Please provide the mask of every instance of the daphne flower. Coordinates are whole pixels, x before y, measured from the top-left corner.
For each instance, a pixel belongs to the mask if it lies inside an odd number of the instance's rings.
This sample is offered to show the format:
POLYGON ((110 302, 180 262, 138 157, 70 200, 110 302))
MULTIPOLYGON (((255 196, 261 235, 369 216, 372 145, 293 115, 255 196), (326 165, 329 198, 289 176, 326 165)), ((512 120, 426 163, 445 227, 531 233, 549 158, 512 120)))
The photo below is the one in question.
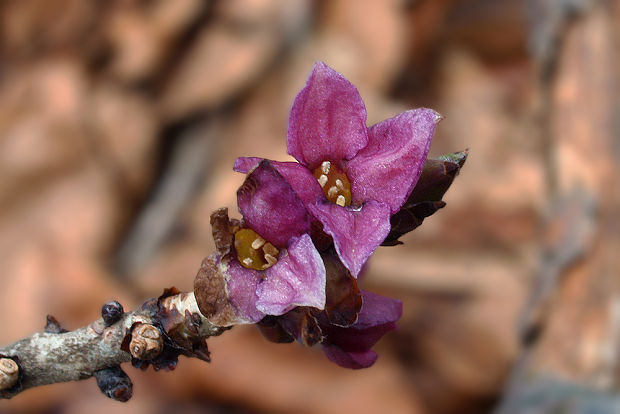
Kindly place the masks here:
POLYGON ((361 291, 363 304, 354 324, 345 327, 334 324, 330 319, 326 311, 319 312, 306 308, 296 308, 284 315, 275 317, 267 317, 257 325, 266 338, 274 342, 285 343, 295 340, 307 346, 321 345, 325 354, 329 360, 343 367, 354 369, 367 368, 374 364, 378 357, 377 353, 372 349, 379 339, 392 330, 396 329, 396 321, 402 316, 402 302, 366 291, 361 291))
MULTIPOLYGON (((390 230, 390 216, 399 211, 414 187, 421 173, 435 128, 442 116, 430 109, 410 110, 367 128, 365 106, 356 88, 340 74, 319 61, 315 66, 305 86, 298 94, 291 110, 287 135, 287 150, 299 163, 274 163, 275 167, 288 181, 304 202, 311 215, 322 223, 324 231, 332 236, 338 256, 356 278, 367 259, 386 237, 390 230)), ((237 171, 246 172, 258 161, 254 158, 239 158, 234 166, 237 171)))
POLYGON ((366 368, 373 365, 379 355, 371 349, 381 337, 396 328, 396 322, 402 315, 402 303, 398 300, 372 293, 368 291, 362 291, 363 304, 356 323, 348 327, 342 327, 330 323, 325 314, 321 313, 317 319, 324 337, 322 342, 323 350, 329 360, 343 367, 355 369, 366 368))
POLYGON ((305 306, 323 309, 325 305, 325 291, 326 277, 324 264, 308 233, 310 229, 310 218, 302 202, 288 183, 267 161, 263 161, 251 172, 238 192, 238 206, 243 218, 242 222, 230 222, 226 213, 211 216, 218 253, 206 260, 195 282, 195 292, 201 312, 210 318, 214 324, 225 326, 243 323, 255 323, 267 315, 282 315, 297 306, 305 306), (211 296, 223 290, 228 294, 226 298, 211 296), (226 289, 213 289, 221 280, 226 289))

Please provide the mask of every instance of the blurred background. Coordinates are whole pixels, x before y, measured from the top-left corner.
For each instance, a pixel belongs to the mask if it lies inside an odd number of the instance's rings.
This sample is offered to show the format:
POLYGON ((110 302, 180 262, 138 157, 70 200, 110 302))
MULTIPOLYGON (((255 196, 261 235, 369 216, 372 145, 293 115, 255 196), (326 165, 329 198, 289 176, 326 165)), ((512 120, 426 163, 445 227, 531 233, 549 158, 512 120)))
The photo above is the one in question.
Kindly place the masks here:
POLYGON ((405 311, 398 331, 387 336, 376 346, 381 356, 373 368, 351 372, 328 362, 319 349, 268 343, 254 327, 238 327, 210 341, 212 364, 182 358, 175 372, 144 372, 125 367, 134 382, 134 398, 124 405, 104 398, 92 380, 39 388, 0 403, 1 413, 310 413, 620 413, 620 305, 620 190, 616 178, 620 168, 619 78, 620 6, 616 0, 109 0, 5 0, 0 2, 0 341, 6 345, 43 328, 48 312, 71 330, 98 318, 101 304, 114 297, 129 310, 170 286, 189 291, 202 259, 214 249, 208 215, 222 205, 236 214, 235 191, 244 178, 230 169, 237 156, 249 155, 284 160, 288 110, 316 60, 323 60, 356 84, 367 106, 369 125, 413 107, 432 107, 444 115, 431 147, 431 156, 470 148, 470 158, 444 199, 448 205, 403 239, 404 246, 379 248, 372 260, 363 287, 402 299, 405 311))

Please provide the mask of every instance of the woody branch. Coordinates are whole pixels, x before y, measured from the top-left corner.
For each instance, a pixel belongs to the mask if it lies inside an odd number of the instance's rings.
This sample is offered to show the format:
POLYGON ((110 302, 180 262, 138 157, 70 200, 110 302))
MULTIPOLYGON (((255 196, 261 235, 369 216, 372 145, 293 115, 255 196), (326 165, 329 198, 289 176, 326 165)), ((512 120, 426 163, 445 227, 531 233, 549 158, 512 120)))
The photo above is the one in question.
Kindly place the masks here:
POLYGON ((53 317, 49 317, 45 332, 35 334, 0 349, 0 398, 8 399, 29 388, 55 383, 82 380, 95 376, 102 392, 111 398, 125 402, 131 397, 131 381, 120 368, 120 364, 131 361, 134 366, 145 368, 151 363, 155 369, 175 367, 178 354, 209 360, 205 339, 222 333, 224 328, 214 326, 199 312, 194 293, 180 293, 173 289, 165 291, 161 298, 148 300, 136 310, 125 313, 117 302, 106 304, 102 309, 102 317, 85 327, 72 331, 65 331, 53 317))

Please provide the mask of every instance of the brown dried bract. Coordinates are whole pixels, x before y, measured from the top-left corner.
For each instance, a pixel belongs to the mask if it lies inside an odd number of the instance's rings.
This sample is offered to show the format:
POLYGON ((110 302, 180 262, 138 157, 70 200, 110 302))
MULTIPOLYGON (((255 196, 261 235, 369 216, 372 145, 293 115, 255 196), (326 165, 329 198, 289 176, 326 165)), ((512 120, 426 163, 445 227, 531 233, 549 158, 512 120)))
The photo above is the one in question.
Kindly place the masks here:
POLYGON ((204 260, 194 282, 194 292, 200 312, 211 321, 214 325, 221 326, 228 326, 238 319, 234 306, 229 302, 226 286, 226 281, 219 268, 219 264, 216 255, 211 255, 204 260))
POLYGON ((173 296, 181 293, 181 291, 177 288, 173 286, 168 288, 164 288, 164 290, 162 294, 157 298, 158 302, 161 302, 161 300, 167 297, 173 296))
MULTIPOLYGON (((182 315, 176 307, 160 302, 160 309, 157 316, 165 336, 163 358, 160 360, 151 361, 155 369, 170 367, 175 365, 178 355, 184 355, 190 357, 195 357, 210 362, 210 356, 205 339, 201 337, 200 329, 203 323, 201 317, 198 313, 192 313, 187 309, 182 315)), ((180 295, 188 295, 184 293, 180 295)))
POLYGON ((305 345, 310 347, 322 342, 323 338, 322 331, 316 319, 311 313, 312 308, 306 307, 297 307, 277 319, 279 323, 285 331, 305 345))
POLYGON ((47 315, 45 329, 44 327, 44 332, 49 333, 63 333, 67 332, 67 330, 63 328, 55 317, 51 315, 47 315))
POLYGON ((226 266, 233 256, 234 233, 240 228, 239 220, 229 220, 227 208, 221 208, 212 213, 211 218, 212 230, 217 252, 204 259, 199 270, 194 282, 194 292, 200 312, 216 326, 230 326, 238 321, 238 316, 234 307, 229 300, 227 290, 227 281, 221 270, 221 266, 226 266))
POLYGON ((228 214, 228 208, 221 208, 214 211, 211 215, 210 221, 212 228, 212 233, 216 248, 217 253, 224 256, 232 250, 235 232, 239 229, 240 225, 238 220, 230 220, 228 214))
POLYGON ((260 321, 256 325, 264 337, 268 340, 275 343, 288 343, 292 342, 296 339, 291 335, 282 327, 278 321, 278 317, 270 315, 268 315, 260 321))

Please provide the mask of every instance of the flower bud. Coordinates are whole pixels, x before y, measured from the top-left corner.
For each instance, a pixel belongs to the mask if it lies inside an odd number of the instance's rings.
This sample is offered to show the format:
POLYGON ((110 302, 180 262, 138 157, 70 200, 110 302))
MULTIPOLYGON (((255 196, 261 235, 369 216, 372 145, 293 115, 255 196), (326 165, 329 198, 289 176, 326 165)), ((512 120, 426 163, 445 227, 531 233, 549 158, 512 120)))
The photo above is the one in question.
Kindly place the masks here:
POLYGON ((0 358, 0 390, 8 389, 14 386, 18 379, 19 375, 19 367, 17 363, 12 359, 8 358, 0 358))
POLYGON ((163 350, 163 338, 159 329, 150 324, 140 323, 131 331, 132 338, 129 347, 130 352, 133 357, 140 360, 151 360, 157 357, 163 350))
POLYGON ((103 305, 101 312, 106 328, 110 326, 117 322, 122 316, 124 314, 124 310, 121 304, 117 301, 111 301, 103 305))
POLYGON ((94 376, 102 393, 111 399, 122 402, 127 402, 132 397, 133 391, 132 383, 129 377, 119 366, 107 368, 94 372, 94 376))

